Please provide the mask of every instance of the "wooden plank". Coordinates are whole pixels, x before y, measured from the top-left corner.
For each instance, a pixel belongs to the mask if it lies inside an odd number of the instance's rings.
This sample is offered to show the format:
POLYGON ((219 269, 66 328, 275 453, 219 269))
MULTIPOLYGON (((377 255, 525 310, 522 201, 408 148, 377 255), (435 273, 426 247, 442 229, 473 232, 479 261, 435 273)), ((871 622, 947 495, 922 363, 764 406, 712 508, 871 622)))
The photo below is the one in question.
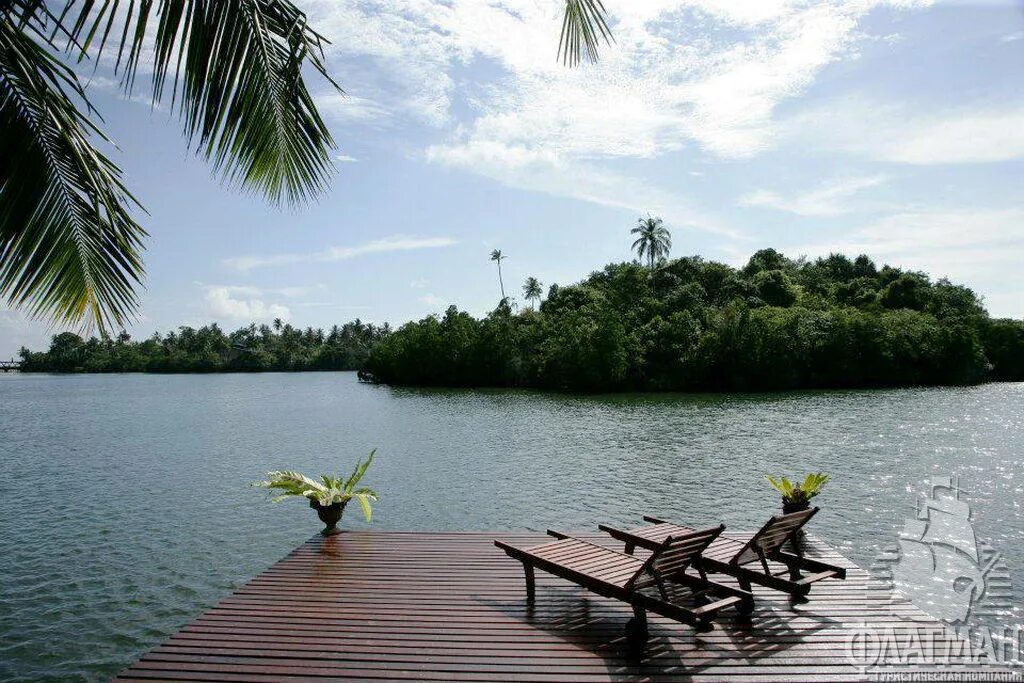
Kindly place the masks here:
MULTIPOLYGON (((818 581, 808 603, 792 605, 780 593, 755 586, 756 610, 746 622, 730 614, 716 620, 716 630, 703 634, 660 616, 650 616, 650 640, 641 655, 629 647, 622 628, 633 614, 629 605, 595 595, 557 577, 537 572, 535 601, 527 605, 522 564, 492 545, 495 538, 522 548, 544 543, 543 555, 616 582, 650 557, 643 549, 634 557, 600 552, 592 543, 621 552, 622 543, 601 534, 574 534, 586 542, 569 544, 529 533, 485 533, 346 532, 330 538, 315 537, 186 626, 122 673, 117 680, 126 683, 162 681, 370 681, 397 680, 446 681, 695 681, 745 681, 751 683, 863 680, 863 673, 846 660, 845 647, 850 634, 864 624, 909 634, 907 619, 918 619, 911 626, 935 629, 940 643, 958 644, 955 638, 910 604, 890 606, 885 597, 868 590, 869 576, 827 545, 808 537, 805 555, 847 569, 847 579, 818 581)), ((952 659, 959 672, 984 671, 962 657, 952 659)), ((732 533, 732 551, 752 536, 732 533)))

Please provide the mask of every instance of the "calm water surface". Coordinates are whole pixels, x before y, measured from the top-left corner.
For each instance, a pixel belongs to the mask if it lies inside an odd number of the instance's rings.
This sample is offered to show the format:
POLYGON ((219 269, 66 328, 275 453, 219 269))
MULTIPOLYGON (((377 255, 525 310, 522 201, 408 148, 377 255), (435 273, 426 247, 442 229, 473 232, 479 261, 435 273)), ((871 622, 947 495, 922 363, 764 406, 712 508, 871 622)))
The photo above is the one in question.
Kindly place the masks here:
MULTIPOLYGON (((778 503, 761 474, 824 470, 834 475, 813 528, 865 566, 892 540, 930 476, 959 474, 974 510, 978 535, 1003 552, 1020 596, 1024 591, 1024 513, 1021 509, 1024 450, 1024 384, 996 384, 973 388, 751 395, 629 395, 579 397, 508 391, 403 390, 360 385, 352 373, 197 376, 0 376, 0 680, 104 680, 320 528, 309 508, 296 501, 271 506, 264 493, 245 486, 271 468, 349 472, 354 459, 377 447, 378 459, 365 482, 383 493, 372 526, 381 529, 425 530, 582 529, 607 521, 629 525, 643 512, 661 513, 697 524, 724 522, 737 528, 758 527, 778 503)), ((363 528, 353 509, 342 524, 363 528)))

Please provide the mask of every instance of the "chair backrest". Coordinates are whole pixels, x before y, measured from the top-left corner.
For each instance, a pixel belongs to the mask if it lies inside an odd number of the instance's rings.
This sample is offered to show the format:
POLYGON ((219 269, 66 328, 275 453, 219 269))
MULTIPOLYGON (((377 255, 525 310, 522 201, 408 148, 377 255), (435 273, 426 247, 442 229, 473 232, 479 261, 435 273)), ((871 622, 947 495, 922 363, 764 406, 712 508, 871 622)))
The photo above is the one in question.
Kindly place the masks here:
POLYGON ((736 565, 741 565, 759 559, 758 548, 764 557, 768 559, 808 522, 819 509, 815 507, 805 510, 771 517, 768 521, 732 559, 730 563, 736 565))
POLYGON ((660 580, 669 578, 675 574, 684 572, 719 535, 725 528, 724 524, 719 526, 669 537, 656 549, 626 585, 626 590, 636 590, 657 584, 660 580))

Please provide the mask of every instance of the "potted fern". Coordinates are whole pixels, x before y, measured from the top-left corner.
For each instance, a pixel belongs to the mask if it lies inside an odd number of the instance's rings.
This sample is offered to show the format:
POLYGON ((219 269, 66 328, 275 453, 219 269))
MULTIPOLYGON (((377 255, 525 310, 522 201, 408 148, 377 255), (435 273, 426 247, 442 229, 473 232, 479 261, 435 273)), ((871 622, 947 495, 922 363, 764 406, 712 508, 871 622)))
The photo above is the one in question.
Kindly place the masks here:
POLYGON ((371 519, 372 513, 371 503, 377 501, 378 497, 375 491, 367 487, 356 488, 373 460, 375 450, 370 453, 365 462, 358 460, 351 476, 346 479, 330 475, 321 475, 319 482, 296 471, 273 471, 267 473, 267 481, 253 482, 251 486, 275 490, 280 492, 271 502, 279 502, 292 497, 303 497, 309 499, 309 506, 317 511, 318 517, 326 526, 320 533, 327 536, 341 532, 337 527, 348 501, 357 500, 368 523, 371 519))
POLYGON ((771 485, 782 494, 782 506, 784 514, 805 510, 810 507, 810 500, 819 494, 824 485, 829 481, 829 475, 822 473, 809 473, 801 483, 795 483, 784 477, 777 479, 769 475, 765 477, 771 485))

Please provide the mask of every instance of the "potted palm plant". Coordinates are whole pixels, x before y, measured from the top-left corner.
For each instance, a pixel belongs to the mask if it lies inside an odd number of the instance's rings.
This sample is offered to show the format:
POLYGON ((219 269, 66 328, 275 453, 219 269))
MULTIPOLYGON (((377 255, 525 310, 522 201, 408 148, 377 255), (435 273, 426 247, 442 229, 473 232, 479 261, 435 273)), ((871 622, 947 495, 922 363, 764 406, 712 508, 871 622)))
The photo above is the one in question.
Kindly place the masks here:
POLYGON ((766 474, 766 478, 771 485, 782 494, 782 506, 784 514, 805 510, 809 508, 811 499, 818 495, 823 487, 829 480, 829 475, 822 473, 809 473, 801 483, 794 483, 786 477, 775 478, 766 474))
POLYGON ((367 487, 356 488, 373 460, 375 449, 369 455, 366 461, 358 460, 351 476, 346 479, 330 475, 321 475, 320 482, 295 471, 273 471, 267 473, 267 480, 253 483, 251 486, 270 489, 280 492, 271 502, 279 502, 292 497, 303 497, 309 499, 309 506, 317 511, 318 517, 326 526, 320 533, 327 536, 341 532, 337 527, 348 501, 357 500, 368 523, 371 519, 372 513, 371 503, 377 501, 378 497, 375 491, 367 487))

